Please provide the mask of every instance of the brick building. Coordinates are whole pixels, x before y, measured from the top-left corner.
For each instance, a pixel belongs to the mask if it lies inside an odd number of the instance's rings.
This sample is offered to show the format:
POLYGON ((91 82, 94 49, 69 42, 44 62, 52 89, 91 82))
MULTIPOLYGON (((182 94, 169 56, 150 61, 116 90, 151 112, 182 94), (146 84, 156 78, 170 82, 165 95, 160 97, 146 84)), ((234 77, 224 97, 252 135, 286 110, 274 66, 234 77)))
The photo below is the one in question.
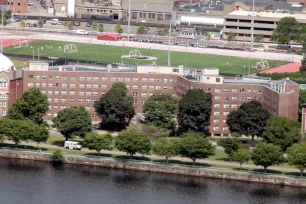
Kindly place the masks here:
POLYGON ((7 5, 8 7, 8 9, 10 9, 12 13, 27 13, 28 11, 28 0, 0 0, 0 5, 7 5))
POLYGON ((218 69, 214 68, 196 69, 185 69, 181 67, 167 67, 149 66, 127 67, 109 68, 111 67, 96 67, 81 65, 69 65, 53 67, 49 67, 46 63, 41 67, 38 62, 30 64, 30 69, 22 69, 22 75, 13 73, 10 80, 9 105, 25 91, 33 87, 39 87, 43 93, 47 95, 50 106, 50 110, 44 118, 49 121, 61 110, 73 106, 84 106, 89 113, 94 121, 98 122, 99 120, 93 108, 93 103, 106 93, 114 82, 122 82, 126 83, 129 91, 134 97, 134 106, 137 113, 142 113, 142 105, 148 97, 155 93, 168 93, 179 98, 189 89, 200 88, 207 92, 211 92, 213 97, 210 132, 215 135, 221 135, 225 136, 230 134, 226 122, 226 117, 231 111, 235 110, 243 103, 253 99, 258 100, 268 109, 271 115, 275 115, 286 116, 290 119, 297 120, 298 112, 299 85, 288 79, 274 81, 266 79, 237 77, 235 78, 227 78, 220 75, 218 69))

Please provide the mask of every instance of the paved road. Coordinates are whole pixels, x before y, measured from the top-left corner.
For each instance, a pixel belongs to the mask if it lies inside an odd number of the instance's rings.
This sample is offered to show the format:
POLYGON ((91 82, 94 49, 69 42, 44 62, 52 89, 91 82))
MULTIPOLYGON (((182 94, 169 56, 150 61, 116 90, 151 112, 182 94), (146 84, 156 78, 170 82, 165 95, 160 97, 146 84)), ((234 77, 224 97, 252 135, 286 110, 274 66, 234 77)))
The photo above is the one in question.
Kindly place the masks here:
MULTIPOLYGON (((215 165, 238 167, 239 169, 240 165, 238 163, 234 162, 230 162, 214 160, 204 159, 201 159, 197 160, 197 163, 215 165)), ((280 171, 287 172, 300 172, 296 169, 292 168, 287 168, 272 166, 274 167, 269 167, 270 170, 280 171)), ((117 151, 111 151, 103 150, 102 149, 101 154, 111 154, 122 155, 126 155, 126 153, 125 152, 117 151)), ((38 145, 42 148, 57 148, 64 149, 63 147, 55 146, 57 145, 43 144, 38 145)), ((260 169, 262 169, 262 167, 256 166, 252 164, 245 164, 241 167, 245 168, 260 169)), ((191 160, 187 158, 177 157, 173 157, 172 160, 176 160, 186 162, 191 162, 191 160)), ((28 145, 35 146, 36 148, 37 143, 27 142, 21 142, 21 145, 28 145)), ((163 158, 156 155, 146 155, 147 158, 158 159, 163 158)), ((93 153, 97 152, 93 150, 89 150, 88 148, 83 148, 81 151, 93 153)), ((11 141, 4 141, 4 142, 9 144, 13 144, 13 142, 11 141)), ((136 154, 136 156, 144 156, 141 154, 136 154)), ((79 150, 74 150, 77 151, 79 150)))

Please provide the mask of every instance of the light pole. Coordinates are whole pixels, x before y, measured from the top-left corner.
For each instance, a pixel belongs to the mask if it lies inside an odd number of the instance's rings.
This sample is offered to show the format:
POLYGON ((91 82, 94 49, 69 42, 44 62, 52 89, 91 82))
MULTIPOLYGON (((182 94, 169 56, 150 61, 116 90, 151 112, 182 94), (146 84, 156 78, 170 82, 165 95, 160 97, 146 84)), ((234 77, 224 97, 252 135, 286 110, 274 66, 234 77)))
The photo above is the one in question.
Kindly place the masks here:
MULTIPOLYGON (((251 43, 250 52, 252 52, 253 52, 254 48, 254 18, 255 14, 254 10, 255 4, 255 0, 253 0, 252 15, 252 20, 251 35, 251 43)), ((251 53, 249 55, 249 66, 248 75, 250 75, 250 71, 251 67, 250 58, 251 53)))
POLYGON ((169 24, 169 29, 168 44, 169 44, 168 51, 168 66, 171 66, 171 48, 170 50, 171 44, 171 39, 170 41, 171 35, 171 26, 172 22, 170 19, 169 24))
POLYGON ((53 66, 53 62, 54 58, 56 60, 59 58, 57 57, 53 57, 49 56, 48 58, 52 60, 52 68, 53 66))
POLYGON ((130 27, 131 13, 131 0, 128 0, 128 41, 130 41, 130 27))

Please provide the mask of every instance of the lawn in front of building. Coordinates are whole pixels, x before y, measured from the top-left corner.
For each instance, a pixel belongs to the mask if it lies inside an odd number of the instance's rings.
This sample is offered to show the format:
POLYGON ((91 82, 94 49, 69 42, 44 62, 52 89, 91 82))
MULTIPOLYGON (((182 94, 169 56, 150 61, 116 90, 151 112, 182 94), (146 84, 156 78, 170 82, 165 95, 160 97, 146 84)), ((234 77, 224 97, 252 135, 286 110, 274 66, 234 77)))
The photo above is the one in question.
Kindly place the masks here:
MULTIPOLYGON (((41 57, 56 57, 64 59, 82 60, 94 62, 113 63, 122 63, 121 54, 128 55, 129 51, 136 50, 140 50, 142 55, 157 57, 157 65, 167 65, 168 57, 168 52, 166 51, 159 50, 141 49, 129 47, 125 47, 123 53, 123 47, 103 45, 80 43, 74 43, 79 51, 72 53, 64 53, 64 45, 71 44, 70 42, 54 41, 47 41, 44 40, 40 41, 29 43, 28 47, 16 48, 5 48, 4 53, 14 55, 23 55, 32 56, 33 51, 31 47, 45 47, 39 51, 41 57)), ((186 60, 186 66, 193 68, 216 67, 220 69, 220 73, 233 74, 248 74, 249 59, 227 56, 204 54, 195 53, 175 52, 171 52, 171 65, 174 66, 185 65, 185 58, 186 60)), ((152 61, 123 59, 125 64, 150 64, 152 61)), ((268 60, 271 67, 278 66, 288 62, 283 61, 268 60)), ((255 66, 259 59, 250 59, 251 66, 255 66)), ((34 49, 35 58, 37 58, 37 49, 34 49)), ((251 69, 251 74, 257 71, 256 69, 251 69)))

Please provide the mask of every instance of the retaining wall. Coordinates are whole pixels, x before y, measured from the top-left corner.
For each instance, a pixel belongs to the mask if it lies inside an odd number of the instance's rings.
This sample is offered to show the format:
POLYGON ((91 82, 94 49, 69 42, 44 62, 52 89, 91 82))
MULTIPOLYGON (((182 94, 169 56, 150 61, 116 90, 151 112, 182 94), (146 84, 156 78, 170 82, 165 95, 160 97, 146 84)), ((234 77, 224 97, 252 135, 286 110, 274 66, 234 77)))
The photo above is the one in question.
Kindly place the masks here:
MULTIPOLYGON (((140 162, 134 160, 132 161, 120 159, 104 158, 89 158, 84 156, 80 156, 64 155, 65 160, 64 163, 73 164, 94 166, 98 166, 102 167, 123 169, 162 173, 177 174, 191 176, 197 176, 215 178, 227 179, 251 182, 255 182, 262 183, 283 185, 301 187, 306 187, 306 179, 295 177, 257 173, 233 171, 222 169, 218 169, 199 167, 189 167, 178 165, 169 165, 142 161, 140 162)), ((35 160, 52 162, 52 154, 50 153, 18 151, 6 150, 0 150, 0 157, 35 160)))

